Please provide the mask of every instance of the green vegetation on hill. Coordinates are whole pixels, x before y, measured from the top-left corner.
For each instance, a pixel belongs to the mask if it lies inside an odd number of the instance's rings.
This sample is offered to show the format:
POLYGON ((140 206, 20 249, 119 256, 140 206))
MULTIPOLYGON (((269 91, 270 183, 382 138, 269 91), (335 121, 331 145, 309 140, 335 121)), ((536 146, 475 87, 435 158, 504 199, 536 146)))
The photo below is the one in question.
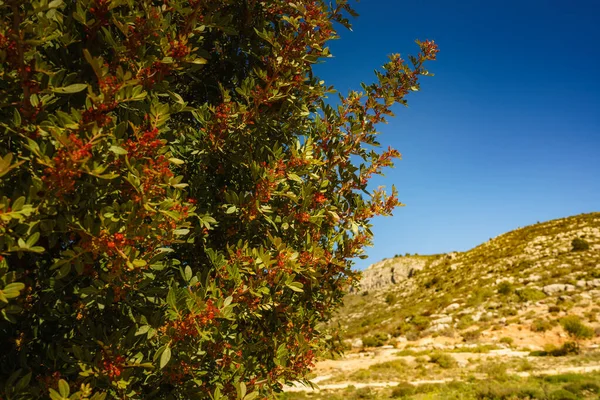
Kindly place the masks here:
MULTIPOLYGON (((488 330, 493 331, 509 325, 525 326, 533 333, 541 333, 560 325, 560 320, 569 315, 586 323, 583 338, 589 338, 599 331, 596 316, 600 309, 594 306, 600 299, 600 213, 591 213, 540 223, 515 230, 499 236, 467 252, 414 257, 420 268, 412 269, 406 278, 378 289, 362 290, 346 296, 345 305, 336 316, 348 339, 367 338, 379 334, 388 334, 393 338, 404 337, 410 341, 427 336, 460 336, 466 339, 476 339, 481 332, 488 330)), ((382 284, 374 281, 399 264, 409 269, 411 256, 401 256, 372 266, 364 272, 364 281, 373 286, 382 284)))

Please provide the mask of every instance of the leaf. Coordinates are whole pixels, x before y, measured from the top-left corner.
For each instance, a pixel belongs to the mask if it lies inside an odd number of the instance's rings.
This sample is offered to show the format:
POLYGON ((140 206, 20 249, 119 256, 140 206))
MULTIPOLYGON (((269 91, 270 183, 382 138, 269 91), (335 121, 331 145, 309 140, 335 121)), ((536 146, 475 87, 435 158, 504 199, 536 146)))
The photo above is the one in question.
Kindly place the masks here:
POLYGON ((191 231, 188 229, 177 229, 172 232, 176 235, 186 235, 191 231))
POLYGON ((35 245, 35 244, 38 240, 40 236, 40 234, 39 232, 35 232, 27 239, 26 243, 28 247, 31 247, 35 245))
POLYGON ((65 87, 53 88, 51 90, 56 93, 65 94, 70 94, 80 92, 86 89, 89 86, 86 84, 73 84, 65 87))
POLYGON ((246 384, 243 382, 239 382, 239 383, 236 389, 237 389, 237 395, 240 400, 245 398, 247 390, 246 384))
POLYGON ((20 211, 23 207, 24 205, 26 200, 24 196, 22 196, 13 202, 12 209, 12 211, 17 212, 15 211, 20 211))
POLYGON ((50 396, 51 400, 66 400, 66 399, 53 389, 50 389, 50 396))
POLYGON ((135 336, 146 334, 150 329, 152 327, 149 325, 145 325, 143 326, 142 326, 135 332, 135 336))
POLYGON ((21 118, 20 114, 17 108, 15 108, 14 111, 14 115, 13 119, 15 123, 15 126, 19 127, 20 126, 22 121, 21 118))
POLYGON ((303 292, 303 287, 302 283, 298 282, 293 282, 289 284, 288 283, 287 287, 296 292, 303 292))
POLYGON ((170 347, 167 346, 163 352, 162 353, 160 359, 160 369, 164 368, 167 364, 169 361, 171 357, 171 351, 170 347))
POLYGON ((243 400, 253 400, 257 398, 259 394, 259 392, 257 391, 250 393, 246 396, 245 396, 243 400))
POLYGON ((119 146, 114 145, 112 146, 111 146, 109 150, 118 155, 123 155, 128 154, 128 151, 123 148, 119 146))
POLYGON ((60 379, 58 383, 59 393, 65 398, 67 398, 68 397, 70 393, 70 389, 68 384, 65 380, 61 379, 60 379))
POLYGON ((201 57, 199 57, 191 61, 190 62, 194 64, 206 64, 207 62, 207 60, 201 57))
POLYGON ((183 160, 176 158, 169 158, 169 161, 174 164, 179 165, 181 165, 185 163, 183 160))

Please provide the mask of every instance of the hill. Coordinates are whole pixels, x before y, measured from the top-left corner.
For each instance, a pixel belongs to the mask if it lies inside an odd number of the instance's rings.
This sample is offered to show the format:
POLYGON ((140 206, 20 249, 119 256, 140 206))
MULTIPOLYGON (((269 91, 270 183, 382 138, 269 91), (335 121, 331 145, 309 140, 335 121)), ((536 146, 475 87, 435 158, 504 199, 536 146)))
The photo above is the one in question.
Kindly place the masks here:
POLYGON ((600 213, 591 213, 539 223, 512 231, 492 239, 469 251, 425 256, 401 256, 377 262, 364 271, 360 288, 347 296, 331 327, 342 331, 347 350, 344 356, 321 360, 316 366, 312 382, 319 385, 320 389, 298 386, 289 388, 281 399, 447 399, 597 399, 600 391, 600 213))
POLYGON ((559 318, 570 313, 595 321, 596 305, 600 298, 600 213, 591 213, 540 223, 515 230, 492 239, 470 251, 429 256, 406 256, 385 260, 369 267, 363 274, 361 290, 347 296, 345 303, 337 318, 349 339, 381 333, 410 340, 430 335, 465 335, 472 337, 474 328, 482 332, 512 325, 553 324, 559 318))

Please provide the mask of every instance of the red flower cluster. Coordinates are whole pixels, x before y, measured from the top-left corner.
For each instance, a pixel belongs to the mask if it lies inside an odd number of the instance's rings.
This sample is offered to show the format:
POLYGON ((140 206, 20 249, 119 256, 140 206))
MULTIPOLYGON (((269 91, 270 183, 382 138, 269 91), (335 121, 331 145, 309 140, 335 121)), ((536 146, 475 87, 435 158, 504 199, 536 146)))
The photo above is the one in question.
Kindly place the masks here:
POLYGON ((75 180, 81 176, 82 172, 79 167, 89 157, 91 157, 91 143, 85 143, 73 133, 68 138, 66 143, 62 143, 63 147, 59 149, 53 159, 53 166, 48 166, 44 171, 43 181, 58 197, 73 191, 75 184, 75 180))
POLYGON ((198 314, 191 313, 181 320, 172 321, 165 326, 162 330, 168 332, 174 341, 181 341, 200 335, 198 328, 217 323, 215 320, 219 313, 219 309, 214 305, 213 301, 210 299, 206 301, 204 310, 198 314))
POLYGON ((109 7, 112 0, 95 0, 89 10, 92 15, 93 15, 99 24, 104 26, 108 24, 108 19, 109 7))
POLYGON ((95 122, 97 126, 101 128, 111 123, 112 119, 108 112, 112 111, 116 107, 116 103, 110 103, 108 104, 99 104, 95 107, 91 107, 86 110, 82 113, 82 123, 87 124, 95 122))
POLYGON ((135 55, 142 46, 148 43, 148 41, 159 37, 159 33, 156 31, 161 28, 159 24, 160 16, 156 9, 152 9, 148 19, 140 17, 136 17, 134 24, 129 26, 129 33, 125 41, 125 45, 132 55, 135 55))
POLYGON ((142 184, 142 188, 145 194, 151 197, 155 197, 164 194, 165 190, 161 185, 165 177, 172 177, 173 173, 170 169, 168 159, 163 155, 157 155, 158 149, 162 148, 163 142, 158 138, 159 132, 158 127, 151 130, 145 131, 137 141, 129 139, 124 145, 129 154, 130 158, 145 159, 146 162, 142 169, 143 174, 141 178, 142 184))
POLYGON ((168 53, 169 56, 175 59, 180 59, 185 57, 190 54, 190 49, 187 44, 184 38, 177 40, 172 40, 168 43, 170 47, 168 53))
POLYGON ((109 377, 112 380, 119 377, 122 373, 126 359, 122 356, 117 356, 111 359, 111 358, 105 354, 103 364, 104 371, 109 377))
POLYGON ((147 88, 150 88, 156 84, 164 79, 164 77, 168 75, 170 70, 169 66, 158 61, 156 61, 149 67, 142 68, 137 72, 136 78, 139 79, 142 85, 147 88))

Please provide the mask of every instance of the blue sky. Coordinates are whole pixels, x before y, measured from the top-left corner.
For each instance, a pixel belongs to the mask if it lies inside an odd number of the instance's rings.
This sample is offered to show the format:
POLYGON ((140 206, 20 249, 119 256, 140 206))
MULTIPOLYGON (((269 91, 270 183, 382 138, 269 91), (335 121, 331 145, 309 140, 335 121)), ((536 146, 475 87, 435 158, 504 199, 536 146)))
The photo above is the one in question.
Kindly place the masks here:
POLYGON ((343 93, 359 87, 361 81, 371 82, 374 70, 384 63, 388 54, 397 52, 406 55, 417 51, 414 39, 433 39, 441 46, 437 61, 429 65, 435 76, 422 78, 421 92, 410 95, 408 108, 397 107, 397 117, 382 127, 380 141, 384 147, 390 145, 403 153, 403 160, 375 184, 397 185, 400 199, 407 207, 397 209, 393 217, 374 219, 374 247, 368 249, 368 260, 356 260, 359 270, 383 258, 406 252, 424 254, 467 250, 501 233, 537 222, 587 212, 600 211, 600 1, 507 0, 501 1, 429 1, 364 0, 354 6, 361 15, 353 23, 353 32, 340 30, 341 39, 330 44, 334 57, 316 68, 316 73, 343 93))

